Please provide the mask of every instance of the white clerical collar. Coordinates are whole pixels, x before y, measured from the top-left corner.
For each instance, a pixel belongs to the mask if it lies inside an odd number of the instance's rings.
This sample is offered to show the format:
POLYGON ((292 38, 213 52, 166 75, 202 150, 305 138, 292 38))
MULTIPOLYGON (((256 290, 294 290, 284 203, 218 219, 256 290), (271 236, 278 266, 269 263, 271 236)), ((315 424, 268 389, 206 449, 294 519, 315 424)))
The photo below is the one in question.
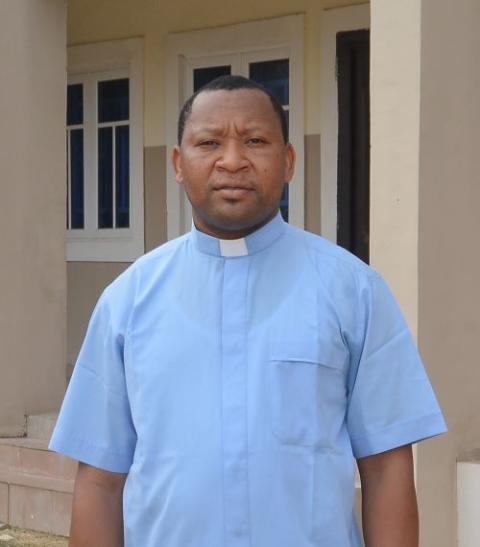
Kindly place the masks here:
POLYGON ((249 254, 246 242, 246 238, 242 238, 231 240, 219 239, 219 243, 220 255, 226 257, 241 256, 245 256, 249 254))
POLYGON ((262 250, 272 244, 285 230, 286 224, 279 211, 274 218, 254 232, 242 238, 230 240, 216 238, 199 230, 192 221, 191 237, 196 248, 202 252, 213 255, 224 257, 240 257, 250 255, 262 250))

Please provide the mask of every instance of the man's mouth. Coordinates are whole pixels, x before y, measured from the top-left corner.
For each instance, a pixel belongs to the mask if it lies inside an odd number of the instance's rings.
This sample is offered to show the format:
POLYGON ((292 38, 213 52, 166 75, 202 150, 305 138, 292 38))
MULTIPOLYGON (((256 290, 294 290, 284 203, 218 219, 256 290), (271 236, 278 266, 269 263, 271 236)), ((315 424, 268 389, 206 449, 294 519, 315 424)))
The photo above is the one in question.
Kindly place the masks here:
POLYGON ((226 199, 239 199, 249 194, 253 190, 252 186, 229 184, 219 185, 213 188, 219 194, 226 199))

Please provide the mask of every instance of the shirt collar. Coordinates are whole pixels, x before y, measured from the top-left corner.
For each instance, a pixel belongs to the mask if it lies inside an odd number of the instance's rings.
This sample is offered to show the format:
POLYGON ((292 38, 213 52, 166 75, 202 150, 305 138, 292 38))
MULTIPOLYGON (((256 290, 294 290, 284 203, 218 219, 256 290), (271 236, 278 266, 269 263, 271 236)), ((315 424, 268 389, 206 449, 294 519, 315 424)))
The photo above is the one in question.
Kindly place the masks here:
POLYGON ((237 257, 251 255, 264 249, 270 245, 283 234, 286 224, 281 215, 279 210, 275 217, 263 226, 255 231, 243 238, 231 240, 220 239, 207 234, 197 229, 193 221, 192 222, 191 236, 195 247, 202 252, 216 256, 229 257, 237 257))

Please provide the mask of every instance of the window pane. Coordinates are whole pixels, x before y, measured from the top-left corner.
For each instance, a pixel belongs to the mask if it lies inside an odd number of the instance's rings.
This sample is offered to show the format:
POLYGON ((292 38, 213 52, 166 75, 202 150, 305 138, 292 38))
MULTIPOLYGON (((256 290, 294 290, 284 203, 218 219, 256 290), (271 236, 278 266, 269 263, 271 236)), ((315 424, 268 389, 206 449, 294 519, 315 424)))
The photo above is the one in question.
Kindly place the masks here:
POLYGON ((250 78, 264 85, 277 99, 280 103, 284 106, 289 104, 289 59, 277 60, 250 63, 250 78))
POLYGON ((107 127, 98 129, 98 228, 113 228, 113 207, 112 156, 113 152, 112 147, 112 127, 107 127))
POLYGON ((285 183, 280 202, 280 209, 283 219, 287 222, 288 222, 289 212, 289 208, 288 204, 289 198, 289 185, 285 183))
POLYGON ((75 125, 83 123, 83 84, 73 84, 67 86, 67 125, 75 125))
POLYGON ((70 131, 70 158, 71 214, 71 229, 84 229, 84 162, 83 129, 76 129, 70 131))
POLYGON ((99 123, 125 120, 129 119, 129 79, 123 79, 104 81, 98 83, 98 119, 99 123))
POLYGON ((217 77, 231 74, 231 68, 228 64, 224 66, 220 66, 200 68, 194 69, 194 92, 195 92, 202 87, 217 77))
POLYGON ((116 129, 116 228, 128 228, 129 226, 129 139, 129 126, 118 126, 116 129))

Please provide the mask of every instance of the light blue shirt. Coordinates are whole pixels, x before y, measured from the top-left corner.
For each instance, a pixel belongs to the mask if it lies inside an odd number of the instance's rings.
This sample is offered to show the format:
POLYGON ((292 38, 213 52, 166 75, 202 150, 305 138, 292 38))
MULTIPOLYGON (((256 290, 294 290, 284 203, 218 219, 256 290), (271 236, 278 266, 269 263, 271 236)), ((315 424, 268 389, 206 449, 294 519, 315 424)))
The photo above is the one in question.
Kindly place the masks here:
POLYGON ((360 541, 354 517, 354 460, 445 432, 444 420, 404 319, 389 288, 376 272, 341 248, 324 239, 286 224, 279 215, 248 237, 234 241, 219 240, 195 229, 141 257, 104 291, 94 310, 49 448, 102 469, 129 473, 124 492, 125 546, 134 547, 359 547, 360 541))

